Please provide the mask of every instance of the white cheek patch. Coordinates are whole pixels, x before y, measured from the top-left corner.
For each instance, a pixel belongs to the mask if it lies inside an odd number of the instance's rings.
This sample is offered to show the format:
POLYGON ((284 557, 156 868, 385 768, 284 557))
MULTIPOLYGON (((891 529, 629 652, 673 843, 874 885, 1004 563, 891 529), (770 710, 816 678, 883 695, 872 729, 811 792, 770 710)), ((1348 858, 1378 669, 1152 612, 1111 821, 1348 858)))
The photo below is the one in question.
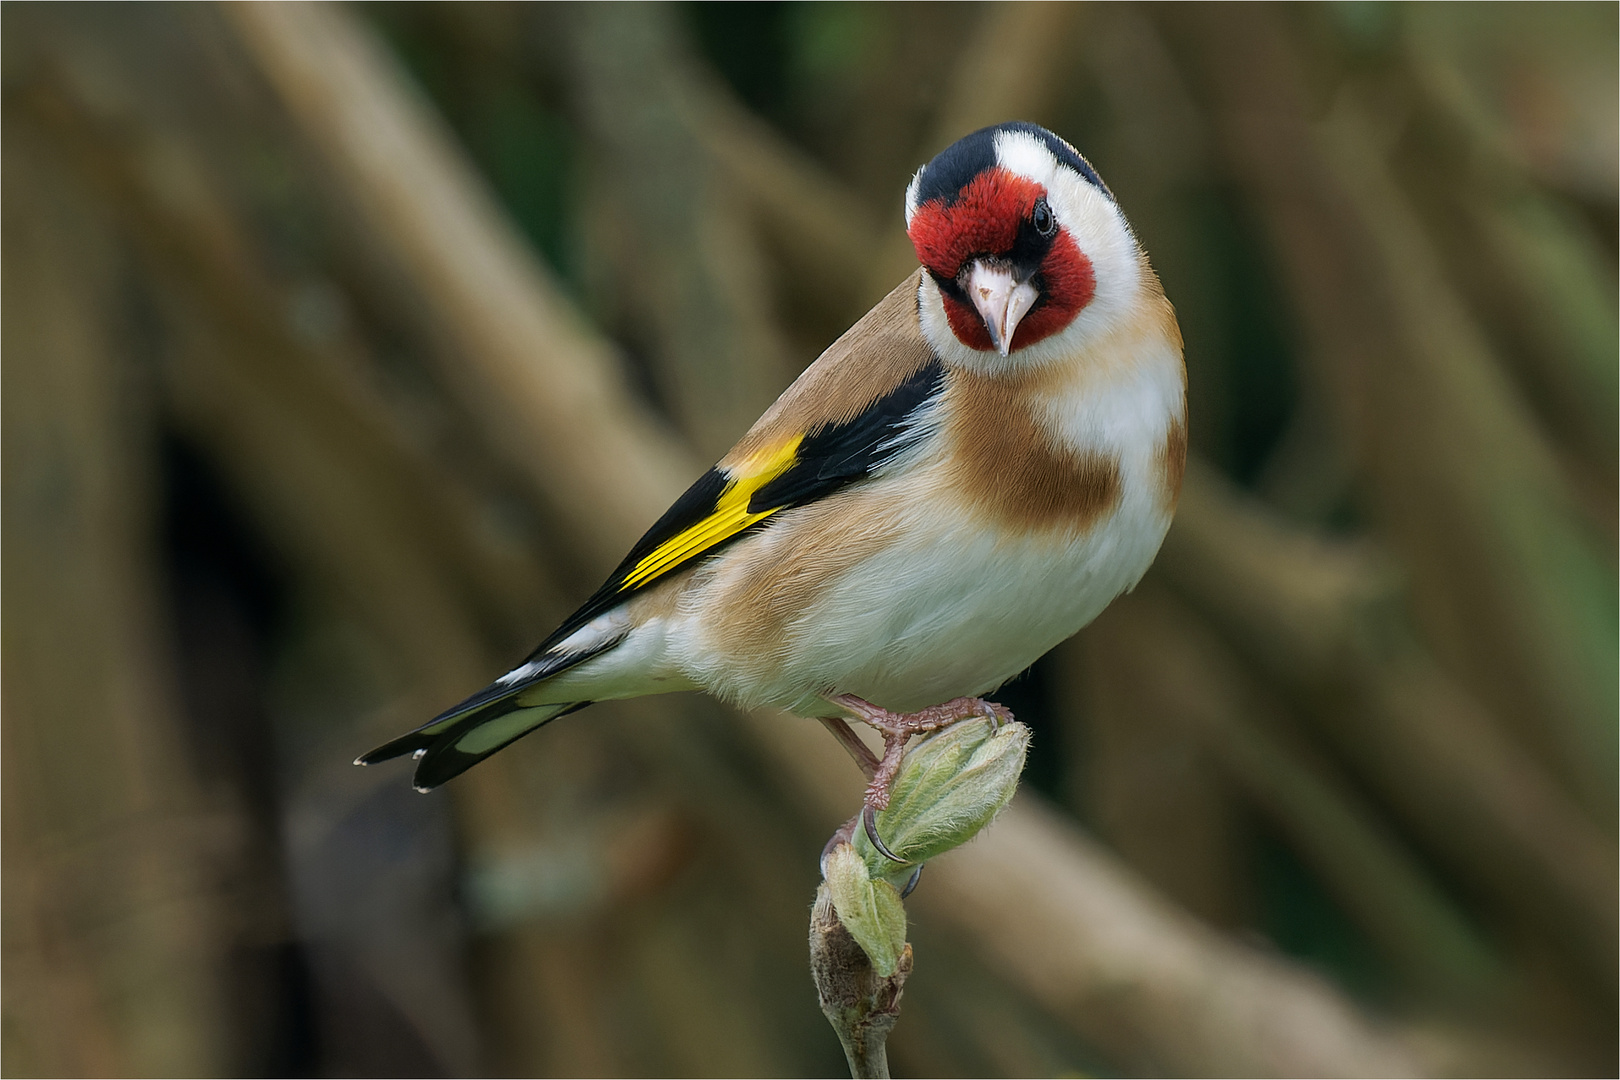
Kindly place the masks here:
POLYGON ((1063 170, 1054 176, 1048 191, 1055 215, 1093 265, 1095 291, 1091 302, 1076 321, 1088 319, 1094 323, 1110 323, 1129 314, 1141 288, 1141 265, 1138 244, 1118 207, 1089 182, 1068 170, 1063 170))
POLYGON ((1045 187, 1049 204, 1060 227, 1066 230, 1093 268, 1095 289, 1091 300, 1069 327, 1057 335, 1020 350, 1027 362, 1040 363, 1069 353, 1089 340, 1096 340, 1131 318, 1143 283, 1138 243, 1117 204, 1088 180, 1060 162, 1037 136, 1025 131, 1003 131, 996 135, 995 145, 999 165, 1045 187))

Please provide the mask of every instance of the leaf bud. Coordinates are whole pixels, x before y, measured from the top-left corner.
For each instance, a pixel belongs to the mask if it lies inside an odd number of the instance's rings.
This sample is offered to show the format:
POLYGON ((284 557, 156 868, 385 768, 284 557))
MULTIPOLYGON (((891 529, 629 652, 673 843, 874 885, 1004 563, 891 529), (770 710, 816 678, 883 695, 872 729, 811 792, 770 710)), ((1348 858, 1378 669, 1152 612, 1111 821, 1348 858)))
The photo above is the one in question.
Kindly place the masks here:
POLYGON ((874 971, 884 979, 894 975, 906 945, 906 914, 898 891, 888 881, 870 876, 865 862, 850 844, 844 843, 834 848, 824 862, 825 880, 839 920, 870 960, 874 971))
POLYGON ((853 843, 871 877, 903 882, 911 873, 912 867, 966 842, 988 825, 1013 798, 1024 765, 1029 741, 1029 728, 1018 722, 1000 722, 988 717, 975 717, 928 735, 909 748, 891 788, 889 805, 875 817, 880 837, 901 863, 895 863, 876 850, 862 830, 856 828, 853 843))

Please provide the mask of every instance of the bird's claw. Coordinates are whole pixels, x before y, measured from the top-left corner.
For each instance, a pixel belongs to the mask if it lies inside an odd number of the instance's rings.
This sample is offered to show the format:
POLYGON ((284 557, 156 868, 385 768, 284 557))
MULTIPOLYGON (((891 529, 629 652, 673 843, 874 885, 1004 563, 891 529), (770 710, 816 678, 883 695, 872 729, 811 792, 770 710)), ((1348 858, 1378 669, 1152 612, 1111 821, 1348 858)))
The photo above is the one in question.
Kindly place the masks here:
POLYGON ((913 871, 906 884, 900 892, 900 898, 903 900, 909 896, 915 889, 919 881, 923 868, 923 864, 918 864, 913 871))
POLYGON ((880 837, 875 818, 875 811, 872 804, 868 803, 863 806, 862 815, 862 823, 867 837, 877 851, 888 859, 896 863, 904 864, 906 860, 901 859, 890 850, 880 837))

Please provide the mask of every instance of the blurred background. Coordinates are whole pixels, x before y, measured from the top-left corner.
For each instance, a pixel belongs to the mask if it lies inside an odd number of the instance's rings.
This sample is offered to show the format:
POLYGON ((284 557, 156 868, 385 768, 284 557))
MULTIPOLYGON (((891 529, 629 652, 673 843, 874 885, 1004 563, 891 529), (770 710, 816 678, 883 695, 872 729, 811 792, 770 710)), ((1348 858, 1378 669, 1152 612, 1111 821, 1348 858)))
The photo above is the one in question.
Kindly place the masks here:
POLYGON ((3 1072, 7 1075, 841 1075, 844 1063, 806 972, 805 929, 822 841, 858 805, 859 775, 817 724, 679 697, 599 707, 556 724, 426 798, 410 791, 407 765, 351 768, 354 755, 421 722, 520 659, 804 366, 916 264, 903 234, 901 192, 913 169, 963 133, 1008 118, 1038 120, 1082 148, 1119 196, 1175 305, 1186 337, 1193 457, 1177 525, 1141 587, 999 695, 1036 733, 1020 803, 981 839, 932 865, 909 904, 917 963, 889 1049, 897 1075, 1613 1075, 1617 1066, 1617 10, 1615 4, 687 4, 7 5, 3 11, 3 1072))

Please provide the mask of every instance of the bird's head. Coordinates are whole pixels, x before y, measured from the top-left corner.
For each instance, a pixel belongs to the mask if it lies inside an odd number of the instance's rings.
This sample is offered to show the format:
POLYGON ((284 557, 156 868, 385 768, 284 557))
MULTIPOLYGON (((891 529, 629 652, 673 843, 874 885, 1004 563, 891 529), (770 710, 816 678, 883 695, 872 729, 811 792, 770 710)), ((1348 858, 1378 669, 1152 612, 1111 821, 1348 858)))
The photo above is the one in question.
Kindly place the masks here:
POLYGON ((1074 147, 1038 125, 1014 121, 976 131, 956 142, 919 170, 906 190, 907 232, 925 269, 921 298, 923 331, 942 357, 977 366, 1005 366, 1009 359, 1036 364, 1082 347, 1086 339, 1106 332, 1133 307, 1144 271, 1138 246, 1108 187, 1074 147))

